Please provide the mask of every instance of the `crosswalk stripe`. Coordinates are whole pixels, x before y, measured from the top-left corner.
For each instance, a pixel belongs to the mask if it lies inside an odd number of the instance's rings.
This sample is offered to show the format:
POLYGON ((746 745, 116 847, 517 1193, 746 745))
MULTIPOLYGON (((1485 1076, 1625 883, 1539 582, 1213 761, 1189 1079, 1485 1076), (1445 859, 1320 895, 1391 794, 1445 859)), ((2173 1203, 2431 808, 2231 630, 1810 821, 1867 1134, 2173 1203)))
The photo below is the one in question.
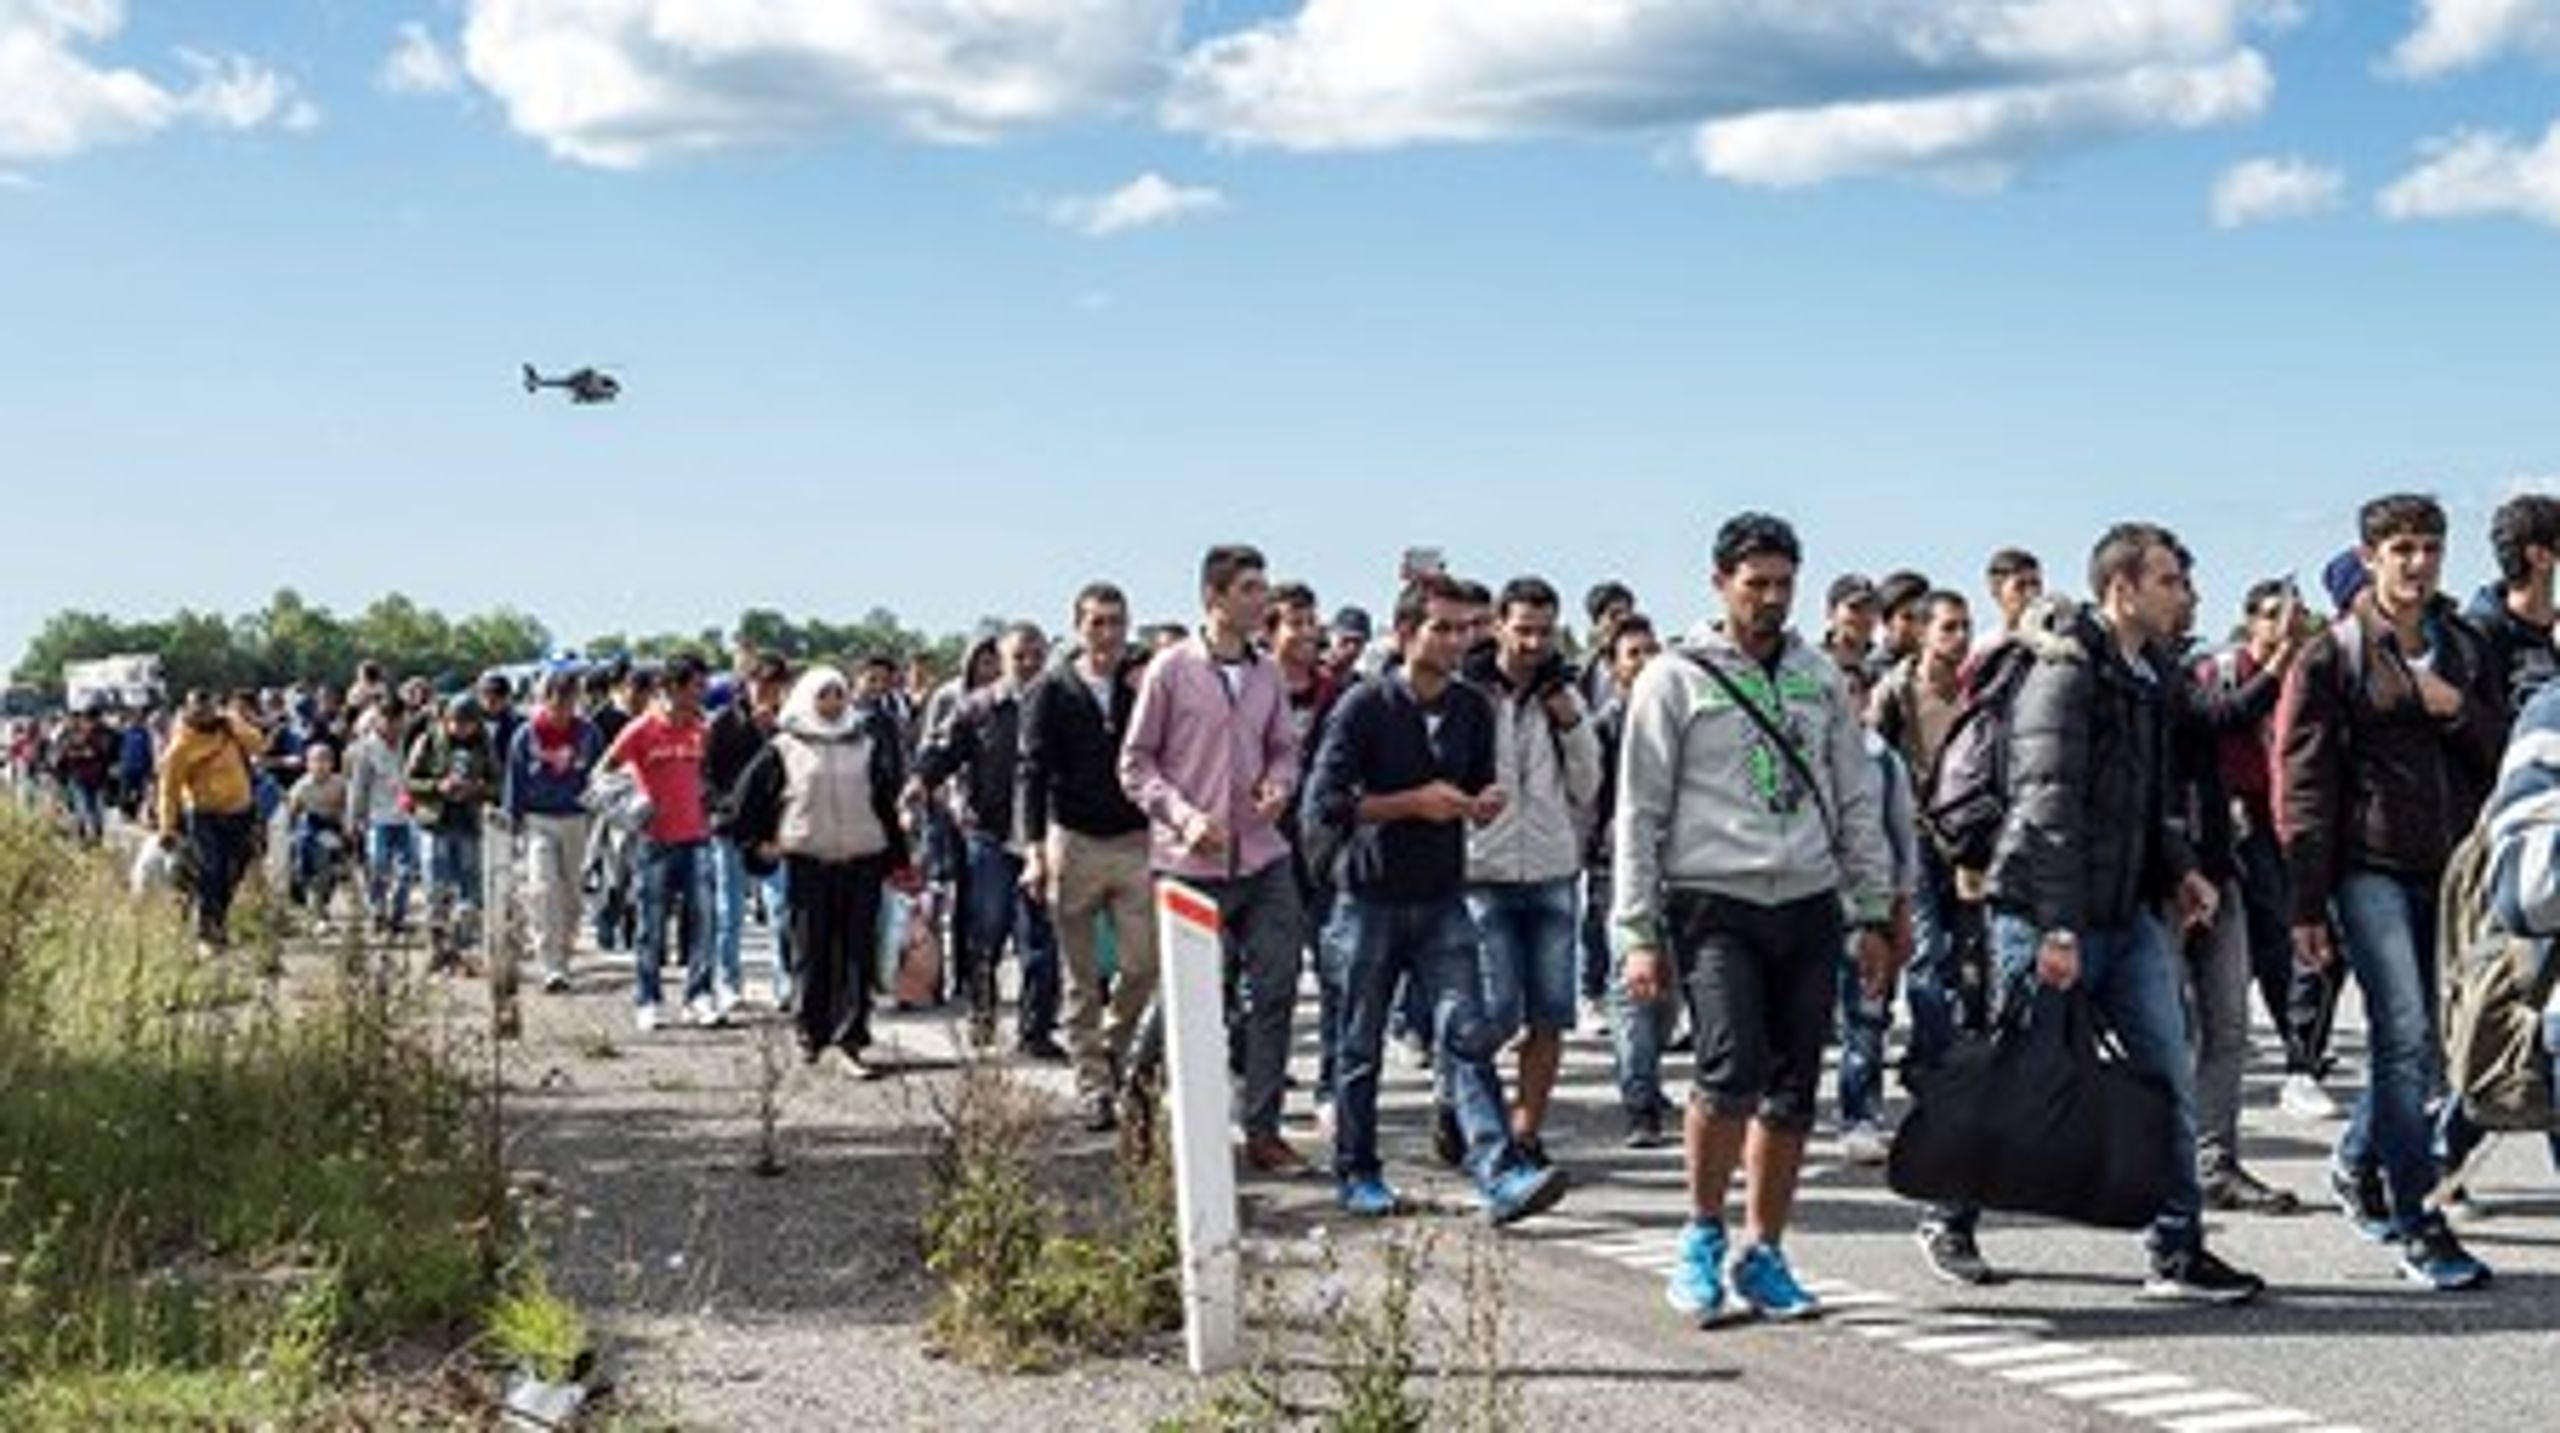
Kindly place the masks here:
POLYGON ((2022 1383, 2045 1383, 2134 1371, 2135 1366, 2121 1359, 2109 1357, 2095 1357, 2059 1363, 2048 1363, 2000 1370, 2000 1376, 2010 1381, 2022 1383))
POLYGON ((2260 1402, 2254 1397, 2233 1391, 2208 1389, 2133 1400, 2105 1405, 2108 1411, 2133 1418, 2156 1419, 2172 1415, 2253 1406, 2260 1402))
POLYGON ((2020 1346, 1957 1354, 1949 1360, 1961 1367, 1977 1369, 1991 1369, 2015 1364, 2084 1357, 2090 1352, 2086 1346, 2064 1343, 2031 1343, 2020 1346))
POLYGON ((1910 1340, 1901 1345, 1908 1352, 1931 1355, 1949 1354, 1967 1350, 2015 1344, 2024 1334, 2012 1331, 1978 1331, 1959 1333, 1943 1333, 1910 1340))
POLYGON ((2194 1381, 2179 1375, 2160 1373, 2139 1373, 2130 1375, 2063 1385, 2045 1390, 2061 1398, 2076 1402, 2092 1402, 2111 1399, 2122 1399, 2136 1395, 2157 1394, 2195 1388, 2194 1381))
POLYGON ((2284 1428, 2317 1421, 2314 1415, 2295 1409, 2270 1407, 2211 1414, 2179 1420, 2166 1425, 2171 1433, 2241 1433, 2245 1430, 2284 1428))

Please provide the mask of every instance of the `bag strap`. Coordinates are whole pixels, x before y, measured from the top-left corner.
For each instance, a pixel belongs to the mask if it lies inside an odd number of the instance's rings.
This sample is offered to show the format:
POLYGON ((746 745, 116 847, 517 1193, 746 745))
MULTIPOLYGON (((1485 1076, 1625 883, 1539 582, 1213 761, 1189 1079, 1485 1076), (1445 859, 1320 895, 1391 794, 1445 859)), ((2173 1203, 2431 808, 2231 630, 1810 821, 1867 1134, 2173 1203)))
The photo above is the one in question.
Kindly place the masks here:
POLYGON ((1708 675, 1776 747, 1812 796, 1834 849, 1839 845, 1838 827, 1824 789, 1805 754, 1796 742, 1757 701, 1753 700, 1718 662, 1684 643, 1673 649, 1708 675))

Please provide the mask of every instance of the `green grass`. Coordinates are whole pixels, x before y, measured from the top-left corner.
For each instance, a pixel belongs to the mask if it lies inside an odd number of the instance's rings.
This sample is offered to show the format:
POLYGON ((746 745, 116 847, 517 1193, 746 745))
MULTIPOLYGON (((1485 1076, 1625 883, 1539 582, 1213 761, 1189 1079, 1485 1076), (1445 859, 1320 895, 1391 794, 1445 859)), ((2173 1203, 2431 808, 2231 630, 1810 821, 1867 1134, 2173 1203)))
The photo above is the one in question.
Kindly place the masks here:
POLYGON ((569 1379, 590 1347, 590 1332, 584 1314, 574 1305, 554 1294, 540 1265, 533 1265, 491 1306, 487 1318, 487 1337, 491 1352, 510 1364, 526 1369, 547 1382, 557 1383, 569 1379))
POLYGON ((502 1243, 503 1187, 490 1162, 489 1106, 434 1039, 410 989, 352 973, 324 992, 279 993, 252 958, 200 959, 174 905, 131 898, 107 863, 74 850, 13 810, 0 810, 0 1427, 296 1423, 364 1353, 395 1339, 459 1342, 491 1298, 502 1243))

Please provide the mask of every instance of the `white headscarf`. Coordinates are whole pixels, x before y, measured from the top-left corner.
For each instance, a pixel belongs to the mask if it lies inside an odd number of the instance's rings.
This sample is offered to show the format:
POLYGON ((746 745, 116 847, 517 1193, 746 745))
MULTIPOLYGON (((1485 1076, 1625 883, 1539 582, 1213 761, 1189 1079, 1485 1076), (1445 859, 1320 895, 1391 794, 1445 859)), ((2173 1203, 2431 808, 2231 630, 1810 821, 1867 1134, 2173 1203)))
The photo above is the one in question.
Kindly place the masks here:
POLYGON ((850 702, 851 686, 841 671, 831 666, 817 665, 809 668, 797 679, 782 708, 779 719, 782 730, 804 738, 822 740, 840 739, 856 730, 861 721, 861 712, 850 702), (817 705, 819 693, 831 685, 847 694, 848 702, 840 717, 832 724, 820 716, 817 705))

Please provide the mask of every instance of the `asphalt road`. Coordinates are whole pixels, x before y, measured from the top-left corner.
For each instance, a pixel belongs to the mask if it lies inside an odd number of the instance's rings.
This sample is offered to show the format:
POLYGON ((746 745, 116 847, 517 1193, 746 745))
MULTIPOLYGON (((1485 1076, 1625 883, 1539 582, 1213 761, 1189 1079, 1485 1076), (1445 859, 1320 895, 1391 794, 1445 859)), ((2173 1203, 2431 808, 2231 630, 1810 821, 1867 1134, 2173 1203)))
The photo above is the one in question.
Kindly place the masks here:
MULTIPOLYGON (((2280 1070, 2271 1033, 2261 1028, 2245 1101, 2243 1156, 2258 1175, 2303 1195, 2307 1211, 2291 1217, 2213 1216, 2210 1239, 2220 1254, 2270 1281, 2265 1301, 2240 1309, 2159 1308, 2134 1299, 2146 1267, 2140 1236, 1993 1216, 1984 1223, 1983 1250, 2007 1277, 1989 1289, 1955 1289, 1931 1277, 1913 1239, 1916 1210, 1885 1188, 1881 1169, 1844 1166, 1828 1126, 1818 1132, 1789 1249, 1801 1276, 1827 1298, 1830 1314, 1814 1326, 1691 1329, 1662 1303, 1663 1276, 1687 1205, 1678 1149, 1626 1150, 1603 1036, 1591 1029, 1573 1035, 1546 1143, 1575 1186, 1556 1214, 1518 1226, 1511 1238, 1528 1271, 1516 1282, 1522 1323, 1672 1355, 1673 1366, 1738 1380, 1815 1426, 1941 1429, 2164 1428, 2179 1433, 2336 1430, 2529 1429, 2560 1427, 2560 1184, 2539 1141, 2508 1139, 2493 1150, 2473 1188, 2485 1212, 2460 1232, 2498 1274, 2490 1289, 2445 1296, 2403 1284, 2390 1250, 2363 1241, 2327 1203, 2322 1169, 2340 1123, 2296 1121, 2275 1107, 2280 1070)), ((1428 1157, 1427 1074, 1389 1069, 1381 1140, 1400 1188, 1442 1209, 1466 1204, 1464 1183, 1428 1157)), ((1330 1180, 1246 1181, 1246 1232, 1288 1235, 1329 1218, 1330 1180)), ((1312 987, 1303 1002, 1289 1111, 1291 1137, 1321 1165, 1329 1154, 1310 1123, 1316 1060, 1312 987)), ((2361 1078, 2362 1020, 2351 992, 2341 1012, 2334 1092, 2344 1102, 2361 1078)), ((952 1033, 945 1017, 884 1019, 883 1036, 933 1054, 952 1033)), ((1026 1064, 1038 1081, 1068 1090, 1063 1068, 1026 1064)))

